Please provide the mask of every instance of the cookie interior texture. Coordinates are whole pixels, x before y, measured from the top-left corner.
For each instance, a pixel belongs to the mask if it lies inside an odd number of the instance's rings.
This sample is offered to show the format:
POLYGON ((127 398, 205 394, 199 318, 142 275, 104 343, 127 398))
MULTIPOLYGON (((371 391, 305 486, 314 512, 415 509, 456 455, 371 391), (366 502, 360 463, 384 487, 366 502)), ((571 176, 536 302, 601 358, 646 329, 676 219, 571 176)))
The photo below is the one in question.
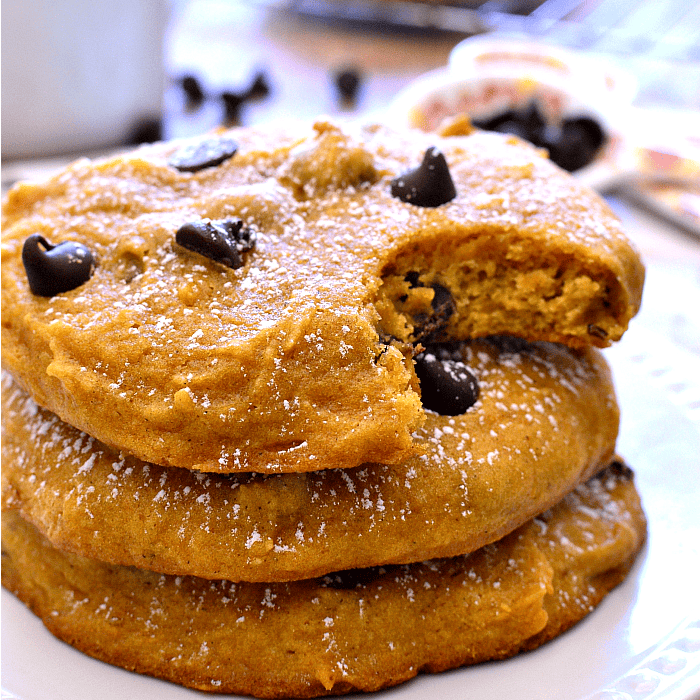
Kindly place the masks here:
POLYGON ((218 165, 184 173, 168 164, 179 145, 159 144, 101 162, 79 161, 46 183, 14 186, 3 205, 2 344, 3 364, 40 405, 105 443, 152 463, 213 472, 295 472, 354 467, 367 462, 399 464, 417 451, 412 435, 425 420, 412 360, 413 345, 427 332, 438 341, 503 333, 575 346, 606 345, 620 337, 639 306, 644 274, 639 258, 602 200, 552 164, 537 150, 510 137, 480 132, 451 136, 396 131, 380 126, 346 129, 321 121, 306 133, 234 131, 239 151, 218 165), (31 294, 21 262, 22 242, 37 232, 54 246, 66 240, 87 246, 96 258, 95 272, 82 286, 49 298, 31 294), (239 219, 255 233, 255 246, 242 254, 243 265, 235 270, 175 244, 175 230, 190 221, 239 219), (430 146, 444 153, 458 195, 439 207, 420 207, 391 196, 390 181, 419 163, 430 146), (436 290, 450 301, 448 313, 434 310, 436 290))
POLYGON ((501 537, 551 505, 609 461, 614 454, 619 415, 610 373, 602 354, 595 349, 575 350, 551 343, 528 343, 505 337, 473 340, 452 347, 476 376, 480 388, 479 401, 461 416, 443 416, 429 411, 424 427, 415 435, 421 454, 396 465, 368 464, 358 468, 295 474, 259 475, 216 475, 148 464, 108 448, 39 407, 7 375, 3 382, 3 448, 2 507, 17 509, 59 548, 114 563, 134 565, 167 573, 252 581, 280 581, 308 578, 336 570, 391 563, 404 563, 470 552, 501 537))
POLYGON ((385 688, 407 680, 421 672, 433 672, 492 659, 501 659, 537 646, 558 635, 589 613, 626 575, 645 539, 645 519, 629 470, 617 464, 576 489, 559 504, 501 540, 470 555, 409 565, 350 572, 293 583, 235 583, 162 575, 130 567, 113 566, 57 550, 14 511, 3 512, 2 582, 42 618, 49 631, 87 654, 124 667, 203 690, 251 694, 261 697, 308 697, 385 688))

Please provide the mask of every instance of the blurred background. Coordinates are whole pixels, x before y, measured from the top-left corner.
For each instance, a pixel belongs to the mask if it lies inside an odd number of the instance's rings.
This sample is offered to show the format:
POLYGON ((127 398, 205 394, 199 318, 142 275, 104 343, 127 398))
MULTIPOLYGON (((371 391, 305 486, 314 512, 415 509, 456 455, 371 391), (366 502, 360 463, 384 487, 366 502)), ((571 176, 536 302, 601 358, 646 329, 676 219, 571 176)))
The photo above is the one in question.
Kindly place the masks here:
POLYGON ((385 120, 431 130, 444 118, 465 110, 482 127, 515 132, 550 150, 551 157, 601 192, 618 191, 692 233, 700 232, 700 2, 681 0, 176 0, 124 0, 95 3, 90 0, 5 0, 2 6, 2 123, 3 189, 20 178, 38 176, 81 154, 94 155, 148 141, 194 136, 221 125, 254 125, 276 120, 303 120, 326 114, 338 119, 385 120))
POLYGON ((201 131, 223 121, 254 123, 282 117, 307 118, 322 113, 364 116, 386 109, 399 91, 424 72, 448 65, 453 48, 469 36, 521 37, 546 46, 563 47, 606 58, 629 71, 637 84, 635 93, 626 95, 637 107, 700 110, 700 2, 681 0, 460 0, 413 2, 386 0, 124 0, 95 3, 88 0, 5 0, 2 7, 2 152, 5 157, 37 156, 118 142, 150 135, 145 127, 162 119, 162 135, 169 138, 201 131), (245 100, 244 93, 260 76, 266 85, 245 100), (343 86, 336 83, 343 70, 352 73, 343 86), (56 136, 41 139, 40 127, 56 136))
MULTIPOLYGON (((591 167, 570 167, 600 191, 625 184, 631 193, 688 228, 700 226, 700 2, 679 0, 348 0, 124 0, 95 3, 88 0, 4 0, 2 7, 2 130, 3 188, 27 174, 55 167, 56 159, 101 152, 146 141, 193 136, 220 125, 257 124, 280 119, 308 119, 324 113, 341 119, 390 120, 430 129, 443 117, 465 109, 481 122, 516 108, 521 128, 527 106, 543 128, 560 130, 562 118, 587 117, 604 129, 604 140, 591 167)), ((545 138, 539 145, 562 151, 561 145, 545 138)))

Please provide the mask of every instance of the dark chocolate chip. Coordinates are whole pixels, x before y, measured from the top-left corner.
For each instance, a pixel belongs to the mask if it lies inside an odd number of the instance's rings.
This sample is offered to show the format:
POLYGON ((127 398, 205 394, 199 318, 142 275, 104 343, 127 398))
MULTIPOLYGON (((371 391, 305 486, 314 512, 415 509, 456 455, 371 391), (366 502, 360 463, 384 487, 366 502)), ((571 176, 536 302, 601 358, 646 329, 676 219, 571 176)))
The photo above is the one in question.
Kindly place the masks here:
POLYGON ((425 314, 420 314, 414 317, 413 321, 414 325, 413 342, 430 342, 437 334, 442 329, 446 326, 450 318, 454 313, 456 309, 456 304, 450 291, 440 284, 434 283, 431 286, 434 291, 434 296, 431 303, 432 311, 431 315, 425 314))
POLYGON ((565 135, 569 129, 579 131, 585 134, 589 143, 596 149, 603 145, 606 139, 605 133, 602 127, 595 119, 588 117, 571 117, 564 120, 562 124, 562 131, 565 135))
POLYGON ((219 220, 209 220, 206 219, 185 224, 178 229, 175 238, 177 243, 181 246, 233 269, 237 269, 243 265, 242 254, 254 247, 256 239, 254 232, 243 225, 243 221, 239 219, 219 220))
POLYGON ((152 118, 145 118, 137 122, 131 132, 128 138, 128 144, 133 145, 139 145, 145 143, 153 143, 162 139, 162 119, 156 117, 152 118))
POLYGON ((220 96, 224 109, 224 115, 223 119, 224 123, 230 126, 240 125, 241 121, 241 109, 247 99, 247 94, 230 91, 222 92, 220 96))
POLYGON ((452 416, 464 413, 477 401, 479 394, 478 382, 471 370, 460 360, 448 356, 438 351, 427 350, 416 357, 416 373, 420 381, 423 407, 439 414, 452 416))
POLYGON ((411 271, 405 274, 405 279, 410 285, 412 287, 422 286, 419 280, 420 276, 420 272, 416 271, 411 271))
POLYGON ((615 459, 609 466, 609 467, 601 472, 600 476, 605 476, 606 472, 609 472, 624 480, 633 480, 634 476, 633 470, 625 463, 619 459, 615 459))
POLYGON ((589 324, 587 328, 589 334, 596 337, 603 339, 607 338, 608 334, 604 329, 597 326, 593 324, 589 324))
POLYGON ((246 99, 251 100, 258 100, 263 99, 270 95, 271 89, 269 82, 264 72, 259 71, 255 76, 250 86, 247 90, 245 94, 246 99))
POLYGON ((568 119, 563 122, 553 143, 542 144, 548 148, 551 160, 569 172, 574 172, 584 167, 593 161, 605 138, 601 127, 592 119, 583 117, 574 119, 568 119))
POLYGON ((352 68, 347 68, 336 73, 334 80, 339 95, 342 102, 347 103, 353 103, 357 98, 361 82, 361 75, 358 69, 352 68))
POLYGON ((535 145, 539 146, 543 145, 544 136, 547 125, 546 121, 542 114, 536 101, 532 100, 528 105, 519 115, 519 121, 523 126, 528 140, 535 145))
POLYGON ((486 118, 482 119, 473 119, 472 124, 477 128, 485 130, 495 130, 504 123, 518 120, 518 114, 515 110, 509 109, 486 118))
POLYGON ((518 137, 524 140, 532 142, 531 136, 525 125, 514 119, 500 122, 489 130, 496 132, 513 135, 518 137))
POLYGON ((239 145, 232 139, 227 137, 209 137, 192 144, 185 145, 173 154, 168 161, 171 166, 182 172, 195 172, 207 168, 217 166, 236 154, 239 145))
POLYGON ((572 117, 564 119, 560 125, 548 124, 536 101, 531 101, 526 108, 517 111, 509 109, 484 119, 473 119, 474 126, 482 129, 512 134, 524 139, 537 146, 546 148, 552 161, 568 171, 573 172, 591 163, 606 139, 605 133, 597 121, 589 117, 572 117))
POLYGON ((437 148, 432 147, 426 150, 422 163, 418 168, 407 172, 392 181, 391 186, 391 194, 405 202, 424 207, 437 207, 450 201, 457 195, 445 157, 437 148))
POLYGON ((180 83, 186 98, 188 108, 196 108, 200 106, 206 97, 198 79, 194 75, 188 74, 181 78, 180 83))
POLYGON ((351 590, 360 587, 364 587, 371 583, 387 572, 383 567, 369 567, 371 568, 354 569, 346 570, 329 574, 323 577, 323 585, 328 588, 344 590, 351 590))
POLYGON ((71 241, 65 241, 55 246, 48 243, 44 237, 39 234, 32 234, 26 240, 23 246, 22 259, 30 288, 34 295, 49 297, 77 288, 88 280, 94 272, 95 262, 92 252, 83 244, 71 241))

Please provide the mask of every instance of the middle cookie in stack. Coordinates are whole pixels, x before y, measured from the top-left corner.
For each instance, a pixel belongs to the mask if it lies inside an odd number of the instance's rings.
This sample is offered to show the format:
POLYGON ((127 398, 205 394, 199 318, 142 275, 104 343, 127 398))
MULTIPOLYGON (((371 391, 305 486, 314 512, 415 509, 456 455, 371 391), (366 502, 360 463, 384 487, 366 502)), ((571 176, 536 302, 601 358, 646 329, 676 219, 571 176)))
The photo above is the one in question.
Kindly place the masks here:
POLYGON ((478 382, 480 396, 472 408, 459 416, 444 416, 431 412, 416 438, 424 453, 396 466, 368 464, 354 469, 265 476, 205 474, 147 464, 109 449, 41 409, 8 380, 6 386, 4 476, 9 486, 5 499, 60 548, 113 563, 139 566, 170 574, 252 581, 282 581, 314 577, 338 570, 417 561, 466 553, 496 540, 560 500, 569 490, 608 464, 614 453, 619 416, 609 372, 598 350, 575 351, 549 343, 529 344, 502 336, 453 346, 451 356, 459 355, 478 382))
POLYGON ((55 634, 100 659, 196 687, 265 696, 310 695, 382 688, 427 670, 512 654, 546 640, 585 615, 627 571, 644 538, 643 516, 627 470, 614 469, 582 486, 613 459, 619 418, 609 371, 596 346, 619 338, 638 307, 643 273, 637 257, 602 203, 528 147, 501 136, 465 133, 441 138, 371 127, 352 137, 323 122, 304 138, 239 131, 240 155, 224 134, 206 149, 225 147, 222 158, 186 165, 167 144, 94 165, 78 164, 46 185, 15 188, 6 207, 3 279, 3 356, 10 375, 3 382, 3 505, 8 557, 4 583, 37 612, 55 634), (397 596, 416 597, 410 580, 422 587, 420 623, 443 598, 426 591, 458 582, 470 601, 453 601, 435 618, 446 632, 424 640, 429 652, 387 660, 381 650, 400 648, 401 614, 393 620, 396 642, 363 621, 367 595, 381 601, 373 614, 389 615, 397 596), (96 253, 97 267, 79 286, 44 297, 28 288, 19 253, 39 228, 51 243, 79 244, 96 253), (477 624, 483 647, 446 655, 482 600, 491 612, 477 624), (332 636, 343 615, 343 589, 360 614, 343 634, 358 633, 355 645, 332 636), (236 240, 224 265, 212 240, 225 234, 236 240), (315 638, 295 646, 282 631, 299 628, 315 638), (491 571, 490 592, 508 588, 508 596, 488 595, 478 585, 491 571), (263 647, 290 662, 265 665, 263 647), (397 579, 381 567, 407 565, 397 579), (255 634, 241 624, 251 616, 257 620, 255 634), (108 602, 121 596, 132 603, 112 608, 108 602), (438 141, 448 160, 425 142, 438 141), (405 171, 423 153, 422 167, 405 171))

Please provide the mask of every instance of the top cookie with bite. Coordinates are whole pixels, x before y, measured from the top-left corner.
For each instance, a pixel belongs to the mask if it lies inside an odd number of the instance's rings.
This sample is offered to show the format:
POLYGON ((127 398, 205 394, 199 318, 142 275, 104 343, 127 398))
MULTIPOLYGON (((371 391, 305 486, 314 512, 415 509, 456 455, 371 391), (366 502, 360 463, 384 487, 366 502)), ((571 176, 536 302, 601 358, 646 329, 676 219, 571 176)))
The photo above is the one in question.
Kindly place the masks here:
POLYGON ((98 162, 81 160, 42 184, 17 184, 4 202, 2 252, 3 364, 40 404, 99 440, 152 463, 208 471, 293 472, 352 467, 365 462, 398 463, 415 451, 412 434, 425 418, 412 356, 425 343, 503 333, 575 346, 604 346, 619 338, 639 306, 644 274, 641 261, 603 200, 547 160, 543 153, 514 138, 462 128, 440 136, 379 126, 342 127, 321 120, 305 133, 247 129, 218 133, 188 142, 158 144, 98 162))

